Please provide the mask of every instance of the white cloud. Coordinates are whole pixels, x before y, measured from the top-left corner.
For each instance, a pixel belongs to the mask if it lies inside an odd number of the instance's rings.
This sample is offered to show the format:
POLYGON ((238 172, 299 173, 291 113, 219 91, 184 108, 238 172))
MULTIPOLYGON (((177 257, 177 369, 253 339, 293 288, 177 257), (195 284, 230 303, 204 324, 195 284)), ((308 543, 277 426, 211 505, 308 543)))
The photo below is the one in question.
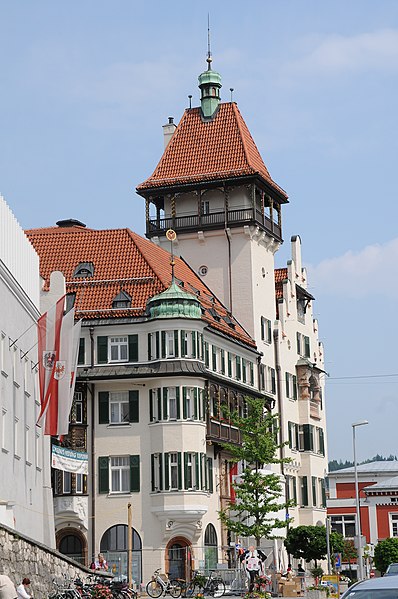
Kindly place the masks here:
POLYGON ((350 36, 346 36, 335 34, 322 38, 314 37, 306 39, 302 51, 303 55, 296 60, 287 64, 284 70, 286 75, 313 73, 329 75, 335 73, 374 70, 396 70, 398 66, 398 29, 384 29, 377 31, 350 36))
POLYGON ((346 297, 361 298, 379 295, 388 295, 393 298, 398 297, 398 279, 397 275, 398 255, 398 237, 386 243, 370 245, 358 252, 349 251, 340 256, 324 260, 317 265, 308 267, 310 286, 316 289, 316 295, 342 295, 346 297))

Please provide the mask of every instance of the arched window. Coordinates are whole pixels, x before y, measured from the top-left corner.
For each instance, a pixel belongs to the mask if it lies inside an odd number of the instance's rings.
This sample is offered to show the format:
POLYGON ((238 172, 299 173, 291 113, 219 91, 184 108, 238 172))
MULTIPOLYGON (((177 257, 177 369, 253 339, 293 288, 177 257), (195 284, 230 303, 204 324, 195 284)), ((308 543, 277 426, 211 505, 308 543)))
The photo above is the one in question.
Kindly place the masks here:
POLYGON ((212 524, 208 524, 205 531, 204 541, 205 549, 205 567, 206 571, 212 570, 216 569, 217 563, 217 534, 215 528, 212 524))
POLYGON ((59 544, 59 552, 80 563, 83 563, 83 544, 80 538, 73 534, 69 534, 62 538, 59 544))
MULTIPOLYGON (((127 564, 128 542, 127 536, 128 530, 127 525, 121 524, 110 528, 103 534, 100 545, 100 550, 105 556, 111 572, 116 576, 127 576, 127 564)), ((132 577, 135 582, 139 584, 142 582, 142 543, 141 538, 137 531, 133 527, 132 573, 132 577)))

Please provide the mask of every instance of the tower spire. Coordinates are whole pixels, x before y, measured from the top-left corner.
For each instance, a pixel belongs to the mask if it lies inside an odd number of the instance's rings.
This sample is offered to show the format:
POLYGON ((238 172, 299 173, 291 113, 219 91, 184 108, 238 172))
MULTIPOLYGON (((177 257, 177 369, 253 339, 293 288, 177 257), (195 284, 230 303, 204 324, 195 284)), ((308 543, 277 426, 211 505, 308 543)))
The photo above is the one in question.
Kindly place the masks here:
POLYGON ((207 70, 199 75, 199 87, 201 90, 201 105, 202 115, 205 119, 209 119, 213 118, 220 103, 220 98, 221 78, 220 74, 212 70, 211 66, 212 62, 212 58, 210 38, 210 17, 208 12, 207 41, 207 55, 206 62, 208 63, 207 70))
POLYGON ((208 49, 207 56, 208 70, 211 70, 211 66, 212 58, 211 52, 210 33, 210 16, 208 12, 208 29, 207 27, 208 33, 208 49))

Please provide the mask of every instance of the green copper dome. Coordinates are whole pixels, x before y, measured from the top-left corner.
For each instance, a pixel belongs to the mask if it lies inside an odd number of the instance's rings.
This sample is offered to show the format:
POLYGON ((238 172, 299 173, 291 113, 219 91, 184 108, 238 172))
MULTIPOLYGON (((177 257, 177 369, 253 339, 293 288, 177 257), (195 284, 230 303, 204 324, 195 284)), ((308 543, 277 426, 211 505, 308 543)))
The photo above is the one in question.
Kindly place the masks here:
POLYGON ((220 88, 222 87, 221 80, 221 76, 218 72, 211 70, 211 63, 212 61, 210 53, 207 59, 208 65, 208 69, 199 75, 199 87, 201 90, 201 109, 204 118, 210 119, 216 111, 220 103, 220 88))
POLYGON ((192 318, 201 319, 202 313, 199 300, 192 294, 184 291, 173 281, 168 289, 161 293, 153 297, 147 302, 147 306, 150 318, 192 318))

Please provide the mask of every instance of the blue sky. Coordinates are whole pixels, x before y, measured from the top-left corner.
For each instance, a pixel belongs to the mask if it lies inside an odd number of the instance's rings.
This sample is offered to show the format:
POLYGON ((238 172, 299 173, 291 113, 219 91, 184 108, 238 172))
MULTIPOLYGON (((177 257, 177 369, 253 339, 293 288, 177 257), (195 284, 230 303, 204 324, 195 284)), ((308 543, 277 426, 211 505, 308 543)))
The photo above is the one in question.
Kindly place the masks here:
POLYGON ((213 66, 223 77, 222 99, 229 100, 230 87, 273 178, 290 194, 283 216, 285 243, 277 259, 280 267, 288 257, 290 235, 301 234, 304 259, 310 270, 310 289, 317 299, 315 310, 326 349, 329 458, 352 458, 351 423, 366 418, 370 424, 357 431, 359 460, 378 453, 398 454, 396 432, 398 381, 397 349, 398 251, 396 173, 397 169, 398 3, 394 0, 257 0, 205 3, 120 0, 57 1, 0 0, 0 102, 0 190, 24 228, 53 225, 60 218, 78 218, 92 228, 129 227, 144 234, 144 205, 133 189, 152 172, 163 150, 161 125, 172 115, 178 121, 191 95, 198 104, 197 76, 205 68, 207 12, 211 15, 213 66), (340 378, 370 375, 374 378, 340 378))

